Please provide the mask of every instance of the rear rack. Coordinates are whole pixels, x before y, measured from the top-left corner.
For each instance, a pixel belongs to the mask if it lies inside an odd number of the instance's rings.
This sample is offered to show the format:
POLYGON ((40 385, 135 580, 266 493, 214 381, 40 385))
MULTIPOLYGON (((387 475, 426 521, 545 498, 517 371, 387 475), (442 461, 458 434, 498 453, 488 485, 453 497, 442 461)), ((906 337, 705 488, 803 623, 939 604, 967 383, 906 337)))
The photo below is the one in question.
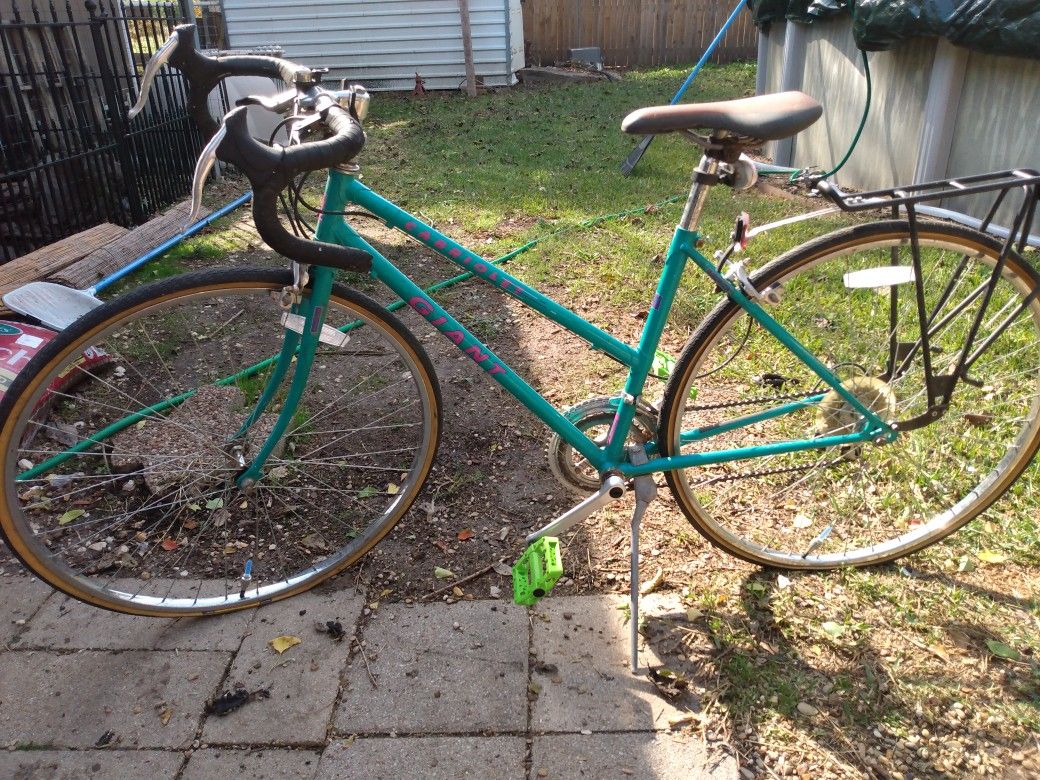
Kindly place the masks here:
POLYGON ((1040 186, 1040 172, 1029 169, 1015 169, 1005 171, 975 175, 853 194, 845 193, 832 183, 822 180, 815 182, 815 188, 844 211, 857 211, 912 204, 926 201, 963 196, 998 190, 1005 191, 1017 187, 1040 186))
POLYGON ((911 220, 915 219, 915 205, 919 203, 991 192, 995 193, 994 200, 979 229, 985 232, 1008 194, 1021 187, 1022 199, 1008 237, 1009 247, 1018 238, 1018 251, 1024 248, 1040 199, 1040 172, 1032 169, 1013 169, 1002 171, 961 177, 852 194, 846 193, 830 182, 819 180, 814 183, 815 189, 845 212, 890 208, 896 216, 901 208, 906 210, 911 220))

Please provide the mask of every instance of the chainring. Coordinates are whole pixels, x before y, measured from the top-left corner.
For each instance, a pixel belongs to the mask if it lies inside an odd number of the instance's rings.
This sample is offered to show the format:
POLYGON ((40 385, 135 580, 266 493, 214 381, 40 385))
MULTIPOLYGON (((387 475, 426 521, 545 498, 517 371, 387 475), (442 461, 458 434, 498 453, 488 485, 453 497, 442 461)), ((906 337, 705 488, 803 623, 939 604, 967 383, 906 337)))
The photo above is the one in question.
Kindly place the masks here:
MULTIPOLYGON (((547 439, 546 452, 549 467, 554 477, 567 489, 577 494, 584 495, 598 489, 601 484, 600 476, 587 460, 557 433, 553 431, 547 439)), ((562 412, 577 428, 588 435, 599 446, 606 444, 606 437, 614 418, 619 401, 618 397, 593 397, 562 412)), ((635 417, 626 443, 641 445, 653 440, 658 423, 658 411, 645 402, 638 402, 635 417)))

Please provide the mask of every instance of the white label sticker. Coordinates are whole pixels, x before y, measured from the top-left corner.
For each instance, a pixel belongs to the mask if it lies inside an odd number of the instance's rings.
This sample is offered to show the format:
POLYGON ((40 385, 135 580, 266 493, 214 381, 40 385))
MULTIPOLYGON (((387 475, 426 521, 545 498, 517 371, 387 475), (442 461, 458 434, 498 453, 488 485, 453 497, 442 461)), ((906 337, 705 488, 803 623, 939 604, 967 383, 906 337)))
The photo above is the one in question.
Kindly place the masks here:
POLYGON ((22 334, 17 338, 16 343, 21 346, 25 346, 31 348, 37 348, 45 341, 39 337, 26 334, 22 334))

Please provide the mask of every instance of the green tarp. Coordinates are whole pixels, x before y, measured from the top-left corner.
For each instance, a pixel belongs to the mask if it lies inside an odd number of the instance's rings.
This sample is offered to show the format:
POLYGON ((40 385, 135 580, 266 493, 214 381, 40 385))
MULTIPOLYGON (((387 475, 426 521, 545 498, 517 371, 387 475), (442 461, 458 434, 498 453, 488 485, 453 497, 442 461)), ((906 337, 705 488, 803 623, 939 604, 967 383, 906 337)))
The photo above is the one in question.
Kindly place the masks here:
MULTIPOLYGON (((857 45, 863 50, 883 50, 892 48, 909 39, 917 37, 944 37, 954 44, 982 52, 1040 60, 1040 3, 1035 0, 856 0, 852 7, 853 32, 857 45)), ((765 29, 774 21, 787 20, 809 23, 849 10, 850 4, 845 0, 746 0, 757 25, 765 29)))

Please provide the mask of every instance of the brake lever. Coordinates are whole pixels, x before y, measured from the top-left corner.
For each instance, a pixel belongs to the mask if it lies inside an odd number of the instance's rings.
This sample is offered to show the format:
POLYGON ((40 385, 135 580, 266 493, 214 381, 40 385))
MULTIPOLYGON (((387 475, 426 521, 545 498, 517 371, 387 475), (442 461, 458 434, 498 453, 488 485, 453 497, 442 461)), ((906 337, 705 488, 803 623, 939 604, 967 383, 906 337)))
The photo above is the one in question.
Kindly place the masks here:
POLYGON ((186 229, 196 222, 201 214, 202 206, 202 198, 205 182, 217 159, 217 149, 226 136, 228 131, 225 123, 222 123, 202 151, 196 163, 193 177, 191 199, 191 209, 184 227, 186 229))
POLYGON ((137 100, 128 113, 128 121, 132 121, 144 108, 147 102, 148 95, 158 72, 171 58, 179 45, 179 33, 175 30, 170 35, 166 42, 156 51, 146 65, 141 80, 141 87, 137 100))
POLYGON ((283 113, 292 107, 293 103, 297 96, 298 92, 294 87, 275 95, 268 96, 260 95, 251 95, 240 99, 236 101, 236 106, 244 106, 257 105, 275 113, 283 113))

